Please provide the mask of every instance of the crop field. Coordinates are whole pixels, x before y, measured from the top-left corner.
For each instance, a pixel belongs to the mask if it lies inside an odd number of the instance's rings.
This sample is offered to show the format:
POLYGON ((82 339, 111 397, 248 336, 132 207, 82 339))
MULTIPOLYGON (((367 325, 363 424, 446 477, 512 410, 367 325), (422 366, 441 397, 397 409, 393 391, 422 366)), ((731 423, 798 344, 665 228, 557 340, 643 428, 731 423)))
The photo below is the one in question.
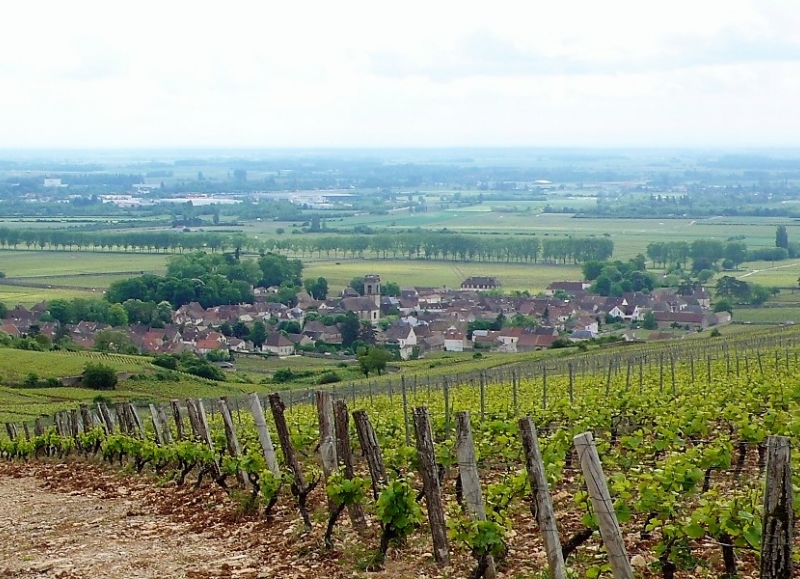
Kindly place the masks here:
POLYGON ((0 285, 0 302, 4 303, 9 306, 18 304, 29 307, 40 302, 55 299, 72 299, 78 297, 88 298, 97 297, 97 293, 90 290, 56 289, 38 288, 34 288, 23 286, 0 285))
POLYGON ((91 273, 138 272, 163 272, 166 268, 166 255, 151 254, 94 252, 4 250, 0 252, 0 270, 8 277, 22 277, 68 275, 91 273))
MULTIPOLYGON (((237 488, 236 474, 244 470, 258 500, 252 514, 229 518, 228 526, 263 517, 264 505, 280 505, 260 533, 278 539, 294 532, 313 535, 314 541, 302 547, 305 557, 330 545, 361 544, 359 555, 331 554, 326 563, 343 574, 361 577, 367 564, 392 570, 401 557, 414 561, 415 569, 428 568, 433 557, 449 561, 453 575, 466 576, 490 553, 501 572, 513 577, 541 576, 547 562, 540 526, 531 514, 532 489, 526 466, 539 461, 548 485, 561 545, 570 544, 564 566, 577 577, 609 577, 609 556, 601 544, 597 517, 590 503, 600 496, 586 480, 603 476, 607 482, 626 552, 641 579, 662 578, 665 567, 675 579, 716 579, 723 576, 757 577, 761 546, 782 539, 765 526, 763 459, 771 436, 786 436, 795 447, 800 429, 799 332, 793 329, 771 334, 772 341, 713 342, 673 352, 672 362, 636 351, 623 354, 615 371, 589 363, 588 371, 577 362, 575 375, 521 375, 514 382, 489 380, 484 387, 453 381, 450 390, 429 391, 410 386, 404 397, 379 394, 355 400, 349 410, 364 409, 371 422, 387 476, 362 458, 361 439, 351 430, 339 431, 335 438, 356 447, 351 474, 327 475, 327 485, 305 486, 330 466, 315 404, 266 407, 266 426, 273 434, 280 419, 288 428, 294 447, 282 445, 270 469, 249 413, 235 400, 228 401, 234 415, 228 426, 243 447, 241 456, 226 450, 226 433, 218 407, 205 403, 216 455, 200 440, 170 443, 160 439, 143 409, 144 441, 136 429, 109 436, 99 428, 76 436, 58 436, 53 430, 29 442, 0 439, 0 454, 29 460, 48 451, 56 461, 76 450, 74 459, 113 462, 144 473, 158 472, 158 484, 210 468, 216 457, 227 486, 237 488), (360 505, 369 520, 381 519, 386 527, 410 519, 391 558, 385 559, 378 525, 364 534, 328 515, 326 493, 334 500, 354 484, 357 489, 335 504, 360 505), (479 474, 488 522, 473 526, 462 501, 478 500, 461 492, 468 469, 479 474), (585 464, 577 444, 588 431, 602 462, 602 475, 585 464), (539 458, 523 447, 520 418, 528 415, 538 429, 539 458), (431 536, 437 518, 424 519, 425 511, 438 513, 451 533, 432 551, 431 536), (423 489, 420 473, 435 472, 437 462, 443 466, 440 484, 423 489), (463 453, 466 428, 470 429, 475 464, 463 453), (285 473, 297 482, 293 494, 278 482, 285 473), (424 432, 431 432, 433 442, 424 442, 424 432)), ((194 504, 196 492, 207 498, 214 483, 206 476, 204 489, 183 492, 186 504, 194 504)), ((791 484, 800 484, 800 461, 790 461, 791 484)), ((220 493, 217 508, 235 510, 237 502, 220 493)))
POLYGON ((738 307, 734 308, 733 319, 738 322, 744 322, 774 324, 781 324, 786 322, 790 322, 796 324, 800 324, 800 306, 796 307, 755 307, 751 308, 743 307, 738 307))
POLYGON ((321 276, 326 278, 332 290, 339 291, 348 285, 352 278, 370 273, 378 273, 384 281, 393 281, 401 286, 440 287, 458 288, 463 280, 470 276, 495 276, 505 291, 517 290, 542 291, 552 282, 578 279, 582 275, 579 267, 537 264, 518 264, 405 260, 343 259, 336 260, 305 260, 304 277, 313 278, 321 276))

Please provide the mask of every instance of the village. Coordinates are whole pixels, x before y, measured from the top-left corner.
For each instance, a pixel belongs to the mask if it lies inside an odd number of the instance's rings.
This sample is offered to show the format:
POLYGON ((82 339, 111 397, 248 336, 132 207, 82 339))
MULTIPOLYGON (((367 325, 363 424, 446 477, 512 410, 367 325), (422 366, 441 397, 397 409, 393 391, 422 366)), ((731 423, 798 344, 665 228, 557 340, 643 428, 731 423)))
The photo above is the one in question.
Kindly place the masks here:
POLYGON ((649 293, 634 292, 611 298, 591 293, 587 282, 553 282, 541 296, 502 295, 497 278, 469 277, 457 288, 404 287, 397 297, 381 295, 381 277, 375 274, 364 276, 363 295, 348 286, 337 299, 315 300, 305 291, 298 292, 296 307, 266 300, 278 288, 255 288, 255 303, 204 308, 194 301, 173 311, 171 323, 158 328, 138 324, 115 327, 87 320, 60 328, 58 322, 48 321, 46 301, 27 309, 19 305, 7 311, 0 330, 13 338, 40 334, 53 341, 66 335, 78 347, 88 349, 109 347, 96 342, 105 329, 124 336, 130 346, 145 354, 176 354, 189 351, 204 357, 209 354, 258 353, 281 356, 338 352, 343 346, 342 323, 328 323, 347 314, 369 329, 363 341, 387 347, 404 361, 434 352, 493 351, 510 353, 549 348, 558 342, 561 346, 611 336, 627 341, 646 339, 667 339, 731 323, 730 312, 711 312, 709 294, 700 286, 690 295, 679 295, 670 289, 657 289, 649 293), (246 333, 257 322, 262 322, 267 333, 255 344, 246 333), (636 332, 648 325, 649 332, 636 332), (232 333, 232 327, 246 330, 232 333))

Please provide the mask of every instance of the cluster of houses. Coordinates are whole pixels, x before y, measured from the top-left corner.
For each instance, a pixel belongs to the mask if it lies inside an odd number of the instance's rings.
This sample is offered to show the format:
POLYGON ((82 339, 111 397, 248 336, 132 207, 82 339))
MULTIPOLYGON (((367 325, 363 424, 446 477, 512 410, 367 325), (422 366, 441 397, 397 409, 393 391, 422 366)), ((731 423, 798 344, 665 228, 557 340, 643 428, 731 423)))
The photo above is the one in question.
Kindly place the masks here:
MULTIPOLYGON (((711 313, 709 295, 700 287, 690 296, 680 296, 669 290, 657 290, 648 294, 631 293, 618 297, 604 297, 588 292, 588 284, 580 282, 558 282, 550 285, 541 297, 487 295, 485 290, 499 287, 494 277, 467 278, 460 288, 403 288, 399 297, 381 296, 380 275, 365 276, 362 295, 348 286, 338 298, 315 300, 305 292, 299 292, 297 306, 291 307, 266 300, 268 290, 258 292, 255 303, 204 308, 195 302, 180 307, 173 313, 173 323, 158 329, 137 325, 112 328, 126 334, 131 344, 144 353, 176 353, 190 351, 203 355, 215 350, 241 352, 262 351, 281 356, 292 355, 304 346, 312 346, 320 341, 333 345, 342 343, 341 328, 335 324, 326 326, 321 320, 351 311, 359 320, 373 325, 376 343, 396 348, 404 360, 435 351, 462 351, 476 349, 516 352, 548 348, 559 338, 580 341, 597 338, 610 320, 636 324, 651 312, 658 330, 673 328, 696 331, 730 322, 730 313, 711 313), (249 340, 228 335, 219 328, 240 322, 250 327, 257 321, 263 321, 269 330, 263 344, 258 349, 249 340), (494 322, 501 315, 509 321, 519 314, 526 323, 494 330, 469 330, 472 321, 494 322), (300 328, 299 334, 276 331, 280 322, 297 322, 290 327, 300 328), (319 315, 307 320, 309 312, 319 315)), ((10 309, 0 325, 0 330, 12 336, 24 336, 35 331, 54 339, 59 332, 57 323, 39 321, 47 311, 47 303, 40 303, 29 310, 21 306, 10 309)), ((83 321, 66 327, 61 333, 83 348, 94 348, 97 333, 110 327, 96 322, 83 321)), ((654 333, 650 337, 665 337, 673 335, 654 333)), ((633 333, 628 332, 625 339, 634 339, 633 333)))

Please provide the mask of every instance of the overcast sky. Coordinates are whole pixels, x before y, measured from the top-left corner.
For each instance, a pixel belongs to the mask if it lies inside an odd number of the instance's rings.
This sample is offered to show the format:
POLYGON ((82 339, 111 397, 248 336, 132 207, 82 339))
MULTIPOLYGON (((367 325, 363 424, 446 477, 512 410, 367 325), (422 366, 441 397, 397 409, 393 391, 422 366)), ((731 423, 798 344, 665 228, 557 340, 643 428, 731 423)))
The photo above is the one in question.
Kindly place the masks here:
POLYGON ((5 5, 0 43, 0 148, 76 147, 249 147, 612 146, 800 146, 800 3, 796 0, 673 0, 669 2, 605 0, 525 1, 326 2, 286 1, 226 2, 32 0, 5 5))

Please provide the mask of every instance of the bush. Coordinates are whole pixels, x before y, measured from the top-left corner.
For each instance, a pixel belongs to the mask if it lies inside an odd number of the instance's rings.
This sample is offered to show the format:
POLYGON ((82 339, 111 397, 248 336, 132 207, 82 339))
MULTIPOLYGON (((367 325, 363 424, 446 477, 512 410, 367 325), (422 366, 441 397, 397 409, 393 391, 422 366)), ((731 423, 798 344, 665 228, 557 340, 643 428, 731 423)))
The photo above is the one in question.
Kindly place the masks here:
POLYGON ((166 354, 159 354, 154 357, 152 362, 154 365, 162 367, 167 369, 174 370, 178 370, 178 359, 174 356, 166 354))
POLYGON ((327 371, 320 376, 317 382, 319 384, 326 384, 340 382, 341 378, 336 372, 332 371, 327 371))
POLYGON ((83 374, 82 386, 97 390, 111 390, 115 389, 118 382, 116 371, 112 367, 99 363, 90 363, 86 364, 83 374))

